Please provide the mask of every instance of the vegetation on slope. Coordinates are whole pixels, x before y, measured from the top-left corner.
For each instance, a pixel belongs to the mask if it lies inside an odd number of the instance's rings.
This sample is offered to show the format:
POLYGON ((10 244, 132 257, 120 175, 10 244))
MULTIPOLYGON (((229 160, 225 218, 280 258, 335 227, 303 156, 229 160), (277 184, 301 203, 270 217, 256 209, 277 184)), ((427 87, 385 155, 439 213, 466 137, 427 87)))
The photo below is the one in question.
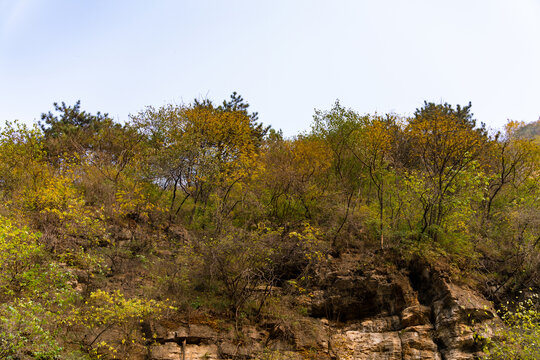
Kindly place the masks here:
POLYGON ((523 138, 530 139, 536 139, 540 138, 540 120, 536 120, 538 121, 527 124, 523 124, 516 132, 516 136, 523 138))
POLYGON ((238 333, 244 323, 271 316, 266 307, 286 309, 287 294, 308 294, 313 275, 325 260, 353 248, 368 251, 380 248, 395 248, 405 256, 415 253, 428 259, 443 257, 455 270, 455 275, 466 277, 497 303, 521 293, 539 293, 540 237, 540 145, 520 134, 524 128, 510 121, 503 132, 492 136, 474 120, 470 106, 426 103, 410 118, 388 115, 361 115, 337 102, 330 110, 316 111, 311 131, 286 140, 280 132, 262 125, 237 93, 218 106, 207 100, 145 109, 121 125, 105 115, 82 112, 79 101, 73 106, 54 104, 54 111, 43 114, 40 126, 28 127, 16 122, 6 123, 0 135, 0 300, 0 354, 2 358, 128 358, 153 342, 144 329, 151 319, 198 316, 213 324, 220 318, 229 318, 238 333), (273 295, 272 287, 283 287, 282 296, 273 295))

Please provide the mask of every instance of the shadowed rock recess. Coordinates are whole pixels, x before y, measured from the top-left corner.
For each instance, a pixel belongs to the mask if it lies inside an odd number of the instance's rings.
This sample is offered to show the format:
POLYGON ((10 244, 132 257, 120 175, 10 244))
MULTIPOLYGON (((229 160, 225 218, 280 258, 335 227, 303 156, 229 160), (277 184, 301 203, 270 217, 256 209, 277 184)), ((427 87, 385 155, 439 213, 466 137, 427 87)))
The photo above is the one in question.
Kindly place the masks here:
POLYGON ((501 323, 491 303, 473 290, 453 283, 440 272, 425 264, 414 262, 395 270, 373 268, 368 271, 359 270, 358 265, 352 266, 356 258, 343 256, 338 266, 331 267, 318 281, 318 286, 303 303, 308 309, 309 315, 302 319, 292 331, 280 328, 280 324, 263 324, 259 327, 246 327, 242 329, 243 339, 239 341, 233 330, 219 332, 207 325, 169 324, 153 324, 151 330, 157 343, 150 350, 149 358, 153 360, 194 359, 275 359, 398 360, 428 359, 447 360, 475 359, 481 356, 482 337, 491 337, 501 323))

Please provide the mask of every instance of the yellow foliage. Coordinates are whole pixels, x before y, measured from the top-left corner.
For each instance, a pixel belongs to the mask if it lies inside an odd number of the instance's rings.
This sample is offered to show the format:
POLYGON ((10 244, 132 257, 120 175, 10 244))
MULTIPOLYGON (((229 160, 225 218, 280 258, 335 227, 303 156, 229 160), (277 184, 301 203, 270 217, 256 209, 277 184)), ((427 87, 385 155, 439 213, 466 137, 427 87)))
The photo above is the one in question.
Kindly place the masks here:
POLYGON ((60 175, 56 175, 42 179, 42 185, 35 189, 25 188, 23 195, 23 203, 26 209, 37 212, 40 216, 40 223, 54 224, 58 231, 57 235, 64 238, 73 237, 83 237, 95 241, 110 241, 105 226, 105 218, 101 209, 92 209, 86 206, 84 198, 75 187, 72 180, 68 177, 60 175))
POLYGON ((96 356, 106 353, 113 354, 117 353, 127 355, 129 347, 147 340, 139 331, 139 324, 151 318, 157 319, 166 314, 167 311, 176 310, 170 303, 168 299, 164 301, 157 301, 152 299, 138 298, 128 298, 118 290, 109 292, 99 289, 90 294, 83 306, 73 307, 71 313, 63 319, 63 324, 69 327, 83 327, 89 330, 93 337, 88 345, 96 356), (113 342, 100 339, 106 331, 117 332, 122 336, 113 342))

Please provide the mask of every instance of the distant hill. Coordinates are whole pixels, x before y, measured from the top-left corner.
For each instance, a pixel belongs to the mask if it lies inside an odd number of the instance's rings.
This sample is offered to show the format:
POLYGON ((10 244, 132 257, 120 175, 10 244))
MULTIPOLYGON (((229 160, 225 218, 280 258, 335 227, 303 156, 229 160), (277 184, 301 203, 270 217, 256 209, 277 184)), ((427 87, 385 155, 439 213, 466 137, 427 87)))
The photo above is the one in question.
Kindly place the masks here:
POLYGON ((516 131, 516 135, 521 138, 533 139, 538 138, 540 137, 540 118, 538 121, 532 122, 521 127, 516 131))

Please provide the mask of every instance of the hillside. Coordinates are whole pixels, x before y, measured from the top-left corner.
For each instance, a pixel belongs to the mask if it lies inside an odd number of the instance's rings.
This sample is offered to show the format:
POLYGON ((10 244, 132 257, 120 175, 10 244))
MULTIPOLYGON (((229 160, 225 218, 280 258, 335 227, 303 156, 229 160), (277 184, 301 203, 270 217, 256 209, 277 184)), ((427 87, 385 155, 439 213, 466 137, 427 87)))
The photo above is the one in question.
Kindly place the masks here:
POLYGON ((520 127, 516 130, 516 136, 519 138, 529 140, 536 142, 536 144, 540 144, 540 120, 536 120, 538 121, 530 123, 524 125, 520 127))
POLYGON ((537 122, 532 122, 524 125, 519 128, 516 132, 516 136, 526 139, 535 139, 539 137, 540 137, 540 120, 535 121, 537 122))
POLYGON ((219 106, 208 100, 157 108, 147 107, 124 124, 117 123, 106 114, 85 112, 80 105, 55 104, 34 128, 7 122, 0 134, 0 328, 0 359, 341 359, 445 359, 501 358, 502 354, 536 358, 540 335, 535 308, 540 287, 540 145, 527 138, 508 135, 493 137, 471 117, 471 106, 425 103, 410 117, 363 115, 336 102, 330 110, 316 110, 311 130, 290 139, 260 121, 236 92, 219 106))

